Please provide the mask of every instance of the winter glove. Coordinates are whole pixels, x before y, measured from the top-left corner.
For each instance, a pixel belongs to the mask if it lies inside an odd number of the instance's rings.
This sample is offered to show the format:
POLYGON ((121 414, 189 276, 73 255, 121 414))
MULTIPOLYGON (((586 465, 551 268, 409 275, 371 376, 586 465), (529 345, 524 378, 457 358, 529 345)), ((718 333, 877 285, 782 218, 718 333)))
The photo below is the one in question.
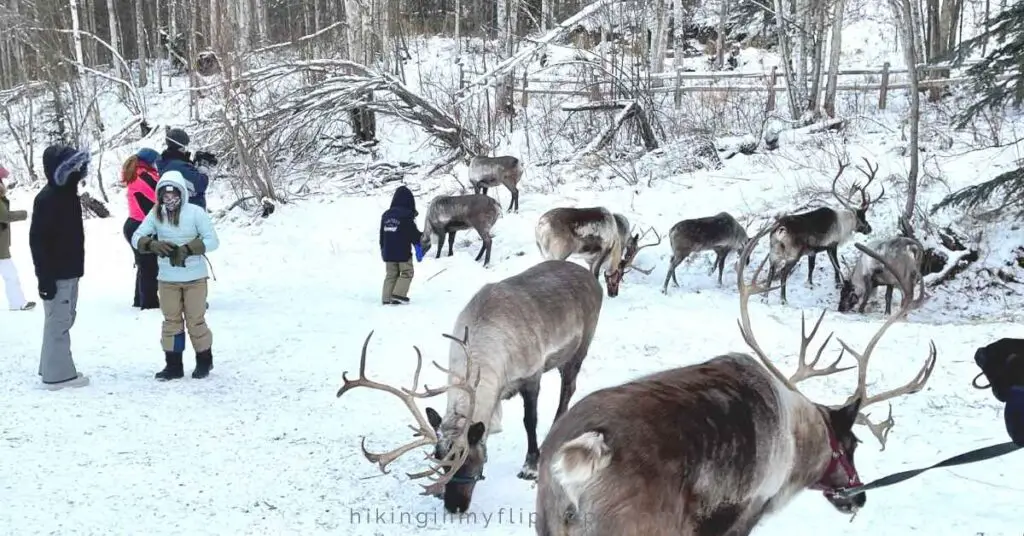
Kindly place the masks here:
POLYGON ((48 279, 40 279, 38 282, 38 292, 41 299, 47 301, 54 299, 56 292, 56 281, 48 279))
POLYGON ((1007 431, 1011 439, 1016 445, 1024 447, 1024 385, 1011 387, 1007 403, 1004 414, 1004 418, 1007 431))
POLYGON ((141 252, 150 252, 162 257, 166 257, 170 255, 173 250, 176 246, 168 242, 153 239, 147 236, 144 236, 139 239, 138 247, 141 252))
POLYGON ((206 250, 205 245, 199 237, 182 246, 176 247, 170 255, 171 259, 170 261, 172 266, 185 267, 185 262, 188 257, 195 255, 200 255, 204 254, 206 250))
POLYGON ((414 246, 415 254, 417 262, 421 262, 424 256, 424 253, 422 247, 420 243, 416 243, 414 246))

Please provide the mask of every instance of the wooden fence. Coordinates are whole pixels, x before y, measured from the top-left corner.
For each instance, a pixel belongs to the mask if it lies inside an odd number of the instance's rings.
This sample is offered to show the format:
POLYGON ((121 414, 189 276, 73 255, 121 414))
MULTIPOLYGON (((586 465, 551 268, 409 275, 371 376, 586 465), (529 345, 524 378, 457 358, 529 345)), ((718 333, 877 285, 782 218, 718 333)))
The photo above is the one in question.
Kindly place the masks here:
MULTIPOLYGON (((777 93, 786 91, 785 79, 780 74, 776 66, 766 72, 742 72, 726 71, 704 72, 674 72, 654 73, 641 82, 626 82, 633 87, 649 86, 647 91, 654 93, 673 93, 675 106, 680 107, 683 93, 722 92, 764 92, 766 96, 766 111, 775 110, 777 93), (730 80, 746 80, 760 82, 741 85, 718 84, 730 80)), ((524 107, 528 104, 529 95, 559 95, 585 97, 591 100, 612 100, 627 97, 617 90, 615 81, 591 75, 581 75, 577 77, 561 77, 525 76, 517 79, 514 91, 522 95, 524 107)), ((891 82, 891 75, 908 75, 909 69, 892 69, 887 61, 880 69, 856 69, 839 71, 837 91, 878 91, 878 109, 886 109, 889 90, 910 89, 909 81, 891 82), (878 76, 878 81, 843 82, 843 76, 878 76)), ((940 88, 972 81, 968 76, 952 76, 945 73, 954 70, 964 70, 973 64, 969 62, 955 68, 947 64, 917 66, 920 89, 940 88), (927 73, 944 72, 944 78, 927 78, 927 73)), ((474 77, 482 74, 465 69, 460 63, 460 89, 468 82, 467 77, 474 77)))

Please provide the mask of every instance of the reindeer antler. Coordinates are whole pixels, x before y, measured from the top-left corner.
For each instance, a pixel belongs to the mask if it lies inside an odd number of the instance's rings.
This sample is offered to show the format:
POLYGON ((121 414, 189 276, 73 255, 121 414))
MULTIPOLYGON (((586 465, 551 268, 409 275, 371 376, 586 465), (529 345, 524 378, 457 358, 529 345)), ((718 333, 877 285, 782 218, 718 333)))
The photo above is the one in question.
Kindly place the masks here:
POLYGON ((627 249, 622 262, 622 268, 623 274, 633 270, 649 275, 654 271, 654 266, 646 270, 633 265, 633 262, 640 251, 645 248, 655 246, 660 244, 662 239, 656 229, 652 226, 640 236, 640 239, 646 237, 649 232, 654 232, 656 241, 643 245, 631 250, 627 249))
MULTIPOLYGON (((847 400, 847 404, 857 398, 861 398, 861 410, 870 405, 889 400, 903 395, 916 393, 922 389, 928 380, 936 364, 937 351, 933 340, 929 344, 929 353, 923 366, 909 382, 901 386, 871 396, 867 395, 866 383, 867 365, 874 349, 886 331, 898 320, 906 316, 913 304, 911 300, 903 300, 903 304, 897 312, 889 317, 870 340, 862 352, 854 351, 843 339, 838 339, 844 350, 852 355, 858 363, 858 382, 855 393, 847 400)), ((857 423, 867 425, 884 449, 888 435, 895 423, 892 417, 892 409, 890 404, 888 418, 878 423, 871 422, 866 414, 862 412, 858 414, 857 423)), ((894 277, 898 272, 883 256, 858 242, 855 247, 881 263, 894 277)), ((914 284, 895 277, 899 284, 904 295, 909 296, 914 284)))
MULTIPOLYGON (((460 344, 466 353, 467 376, 461 378, 433 361, 433 365, 443 372, 449 374, 450 383, 444 387, 432 389, 424 385, 423 391, 419 392, 419 379, 422 366, 422 354, 418 347, 414 346, 417 360, 411 389, 399 388, 370 380, 365 375, 367 348, 374 331, 370 332, 365 340, 361 350, 358 379, 353 380, 347 379, 347 371, 343 372, 343 385, 335 395, 340 398, 343 394, 357 387, 364 387, 389 393, 399 398, 414 416, 418 426, 409 425, 415 436, 420 438, 390 451, 382 453, 371 453, 365 447, 365 436, 360 440, 360 447, 365 457, 372 463, 377 463, 382 473, 388 474, 387 466, 400 457, 416 448, 438 444, 439 437, 415 404, 415 399, 429 398, 448 392, 452 389, 462 390, 469 397, 470 417, 475 406, 475 391, 480 379, 479 370, 472 385, 467 381, 472 369, 468 349, 468 325, 462 340, 444 333, 444 336, 460 344), (451 383, 451 377, 456 377, 457 382, 451 383)), ((438 478, 430 478, 432 483, 424 486, 423 495, 433 495, 442 491, 445 484, 453 477, 468 455, 468 448, 454 448, 449 451, 449 456, 427 470, 417 473, 406 473, 411 480, 438 475, 438 478), (444 474, 440 474, 442 469, 448 469, 444 474)), ((469 423, 463 431, 454 443, 464 442, 469 423)))
POLYGON ((737 280, 740 298, 740 318, 738 322, 743 339, 751 348, 770 372, 794 391, 798 391, 796 384, 809 378, 828 375, 852 369, 853 367, 839 368, 838 364, 842 358, 842 354, 829 366, 822 368, 815 368, 833 334, 830 333, 818 350, 813 360, 808 363, 806 354, 810 343, 814 338, 824 317, 825 310, 819 317, 809 335, 807 335, 805 317, 801 314, 801 340, 798 369, 790 376, 785 376, 760 347, 753 334, 750 323, 748 303, 751 295, 769 292, 775 287, 766 287, 756 282, 768 260, 767 256, 758 266, 753 275, 751 283, 746 283, 744 273, 749 257, 757 243, 774 228, 774 224, 769 224, 750 240, 741 252, 737 265, 737 280))
POLYGON ((855 209, 850 203, 848 198, 839 194, 836 188, 838 180, 840 179, 845 170, 849 166, 849 162, 844 160, 841 158, 837 158, 838 168, 837 172, 832 182, 831 190, 834 197, 841 205, 849 210, 854 211, 855 209))
POLYGON ((854 183, 854 188, 860 191, 862 201, 861 208, 865 209, 878 202, 884 197, 885 193, 884 185, 881 186, 881 192, 877 198, 870 198, 866 191, 868 186, 875 180, 879 165, 873 165, 866 157, 862 157, 865 163, 867 170, 858 166, 856 168, 867 177, 867 181, 862 187, 854 183))

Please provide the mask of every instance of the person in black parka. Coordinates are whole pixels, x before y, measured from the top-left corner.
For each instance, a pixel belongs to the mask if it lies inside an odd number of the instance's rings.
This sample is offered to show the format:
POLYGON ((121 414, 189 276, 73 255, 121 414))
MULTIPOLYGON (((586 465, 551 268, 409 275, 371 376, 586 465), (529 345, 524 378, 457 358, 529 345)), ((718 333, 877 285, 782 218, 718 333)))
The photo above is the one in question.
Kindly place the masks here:
POLYGON ((989 382, 988 386, 979 385, 977 376, 972 384, 977 388, 982 389, 991 387, 994 398, 1005 404, 1004 419, 1007 432, 1014 444, 1024 447, 1024 339, 1004 338, 977 349, 975 356, 976 364, 982 369, 982 373, 989 382))
POLYGON ((77 371, 72 355, 70 332, 75 323, 80 278, 84 275, 84 232, 82 206, 78 194, 78 186, 88 172, 91 153, 64 145, 58 144, 47 147, 42 156, 43 166, 47 184, 35 197, 29 232, 30 247, 40 296, 43 301, 45 316, 39 373, 45 386, 50 390, 69 386, 80 387, 88 384, 88 378, 77 371))
POLYGON ((382 302, 385 306, 409 302, 408 293, 414 273, 413 263, 411 261, 414 249, 417 262, 422 261, 423 253, 420 242, 421 234, 415 222, 417 215, 413 193, 405 186, 399 186, 394 193, 389 209, 382 213, 379 236, 379 242, 382 259, 385 263, 386 273, 382 293, 382 302))

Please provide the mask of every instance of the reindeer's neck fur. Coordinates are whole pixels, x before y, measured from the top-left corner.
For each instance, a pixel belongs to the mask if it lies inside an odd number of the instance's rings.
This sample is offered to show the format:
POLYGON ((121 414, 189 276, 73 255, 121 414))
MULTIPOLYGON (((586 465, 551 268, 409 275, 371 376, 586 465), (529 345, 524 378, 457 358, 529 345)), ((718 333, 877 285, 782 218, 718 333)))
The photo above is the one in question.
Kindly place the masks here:
POLYGON ((837 216, 835 225, 826 236, 824 243, 828 244, 833 243, 840 245, 850 240, 857 225, 857 215, 852 211, 845 208, 840 208, 835 210, 837 216))
MULTIPOLYGON (((461 390, 453 389, 448 392, 447 407, 443 421, 457 427, 468 426, 479 421, 485 423, 485 436, 501 431, 501 397, 507 372, 501 368, 505 361, 501 359, 487 359, 474 355, 474 365, 470 377, 472 383, 479 373, 480 381, 476 388, 475 405, 471 415, 468 396, 461 390), (461 422, 463 417, 468 417, 470 422, 461 422)), ((449 370, 459 377, 466 377, 466 357, 461 348, 450 352, 449 370)), ((456 376, 451 376, 448 381, 458 381, 456 376)), ((468 351, 472 352, 472 343, 468 351)))

